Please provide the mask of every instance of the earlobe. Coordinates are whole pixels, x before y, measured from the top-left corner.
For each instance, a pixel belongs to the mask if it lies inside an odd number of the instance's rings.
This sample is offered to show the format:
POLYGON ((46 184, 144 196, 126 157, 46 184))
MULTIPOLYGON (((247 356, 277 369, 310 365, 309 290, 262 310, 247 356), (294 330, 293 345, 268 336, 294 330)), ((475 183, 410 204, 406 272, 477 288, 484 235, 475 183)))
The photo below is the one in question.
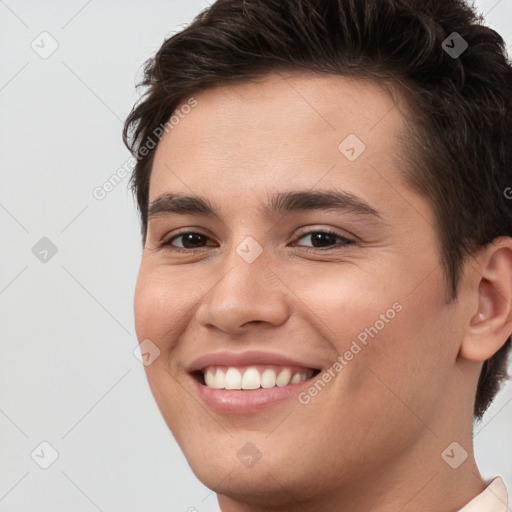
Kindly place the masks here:
POLYGON ((471 272, 476 276, 474 289, 471 293, 476 294, 476 310, 472 313, 460 351, 460 356, 470 360, 479 361, 485 361, 494 355, 506 341, 512 332, 512 237, 501 237, 483 249, 471 266, 471 272))

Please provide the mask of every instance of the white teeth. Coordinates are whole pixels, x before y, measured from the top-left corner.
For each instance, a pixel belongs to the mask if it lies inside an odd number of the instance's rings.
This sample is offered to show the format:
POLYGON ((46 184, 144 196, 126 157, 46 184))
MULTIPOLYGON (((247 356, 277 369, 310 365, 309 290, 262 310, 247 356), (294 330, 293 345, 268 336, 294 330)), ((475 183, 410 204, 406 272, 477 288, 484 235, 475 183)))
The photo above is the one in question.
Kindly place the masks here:
POLYGON ((295 373, 292 378, 290 382, 290 384, 295 384, 301 381, 302 375, 301 373, 295 373))
POLYGON ((293 371, 289 368, 261 368, 262 372, 256 367, 236 368, 238 367, 216 367, 212 366, 204 369, 204 378, 206 386, 214 389, 243 390, 254 390, 260 388, 282 387, 293 384, 297 384, 310 378, 313 374, 312 370, 293 371))
POLYGON ((210 387, 214 388, 215 386, 215 374, 213 370, 212 369, 208 369, 205 375, 205 382, 208 387, 210 387))
POLYGON ((255 368, 248 368, 245 372, 242 378, 242 389, 258 389, 260 386, 260 376, 258 370, 255 368))
POLYGON ((279 387, 283 387, 289 384, 292 374, 291 370, 287 369, 283 369, 279 374, 276 379, 276 385, 279 387))
POLYGON ((225 374, 223 370, 219 368, 218 367, 215 376, 214 385, 210 387, 212 387, 215 389, 223 389, 225 384, 225 374))
POLYGON ((267 370, 264 370, 261 376, 261 387, 264 388, 270 388, 275 387, 276 380, 276 376, 275 371, 270 369, 265 369, 267 370))
POLYGON ((227 370, 225 377, 225 389, 241 389, 242 385, 242 379, 240 371, 237 368, 231 367, 227 370))

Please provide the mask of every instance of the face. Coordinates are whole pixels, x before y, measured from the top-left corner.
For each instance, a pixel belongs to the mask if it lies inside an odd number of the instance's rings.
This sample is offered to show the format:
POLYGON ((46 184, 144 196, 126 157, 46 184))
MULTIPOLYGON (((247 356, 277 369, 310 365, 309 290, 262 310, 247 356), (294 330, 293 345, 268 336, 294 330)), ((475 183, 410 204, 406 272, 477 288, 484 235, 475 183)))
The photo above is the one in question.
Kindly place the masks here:
MULTIPOLYGON (((149 192, 151 216, 135 294, 136 331, 139 341, 158 347, 160 354, 145 367, 149 384, 163 416, 198 478, 220 494, 256 502, 285 503, 292 488, 294 496, 312 500, 349 486, 356 486, 407 457, 413 446, 431 449, 435 439, 427 430, 441 427, 452 401, 450 386, 462 332, 460 319, 465 315, 458 303, 447 304, 432 210, 427 201, 409 189, 401 176, 399 133, 406 129, 401 110, 388 93, 375 84, 336 76, 316 76, 290 73, 270 75, 256 83, 232 84, 195 94, 196 102, 162 139, 156 151, 149 192), (183 196, 193 196, 206 202, 186 200, 183 196)), ((446 465, 438 455, 446 445, 442 439, 434 464, 446 465)))

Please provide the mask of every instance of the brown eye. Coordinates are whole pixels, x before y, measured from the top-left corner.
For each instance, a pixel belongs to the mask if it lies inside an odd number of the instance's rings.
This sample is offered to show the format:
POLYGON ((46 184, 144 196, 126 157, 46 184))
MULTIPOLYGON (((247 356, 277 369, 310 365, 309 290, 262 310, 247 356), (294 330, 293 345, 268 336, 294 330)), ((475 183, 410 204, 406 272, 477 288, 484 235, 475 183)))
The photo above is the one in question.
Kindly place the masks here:
POLYGON ((192 250, 196 248, 204 247, 203 243, 210 238, 200 233, 194 232, 185 232, 174 236, 167 240, 162 243, 159 247, 169 247, 173 249, 175 248, 178 250, 182 249, 187 250, 192 250), (181 246, 177 246, 173 244, 174 240, 182 239, 181 246))
MULTIPOLYGON (((311 246, 298 245, 307 250, 325 250, 334 249, 349 245, 355 242, 333 231, 325 230, 313 230, 308 232, 303 233, 297 240, 304 238, 310 240, 311 246)), ((158 247, 181 252, 187 252, 206 247, 206 242, 211 239, 202 233, 194 232, 184 232, 179 234, 175 235, 161 243, 158 247), (178 246, 173 242, 181 240, 178 246)))
POLYGON ((305 247, 311 249, 318 249, 327 248, 323 250, 333 249, 342 246, 348 245, 354 243, 353 241, 336 233, 332 231, 326 230, 314 230, 302 234, 298 239, 299 240, 303 238, 309 238, 312 244, 312 247, 305 247), (334 245, 337 247, 328 247, 334 245))

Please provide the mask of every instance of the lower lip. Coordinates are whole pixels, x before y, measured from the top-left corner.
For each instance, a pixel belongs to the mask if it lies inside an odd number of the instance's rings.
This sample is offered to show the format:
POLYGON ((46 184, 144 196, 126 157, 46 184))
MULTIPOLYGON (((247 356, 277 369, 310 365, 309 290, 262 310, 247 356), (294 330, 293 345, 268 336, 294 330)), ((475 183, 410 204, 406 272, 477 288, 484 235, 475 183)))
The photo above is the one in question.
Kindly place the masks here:
POLYGON ((297 398, 302 389, 310 385, 310 379, 302 382, 281 387, 265 388, 261 388, 254 390, 239 390, 213 389, 201 384, 197 379, 191 376, 193 383, 197 390, 200 397, 206 405, 218 412, 226 414, 251 414, 259 412, 271 406, 292 398, 297 398))

